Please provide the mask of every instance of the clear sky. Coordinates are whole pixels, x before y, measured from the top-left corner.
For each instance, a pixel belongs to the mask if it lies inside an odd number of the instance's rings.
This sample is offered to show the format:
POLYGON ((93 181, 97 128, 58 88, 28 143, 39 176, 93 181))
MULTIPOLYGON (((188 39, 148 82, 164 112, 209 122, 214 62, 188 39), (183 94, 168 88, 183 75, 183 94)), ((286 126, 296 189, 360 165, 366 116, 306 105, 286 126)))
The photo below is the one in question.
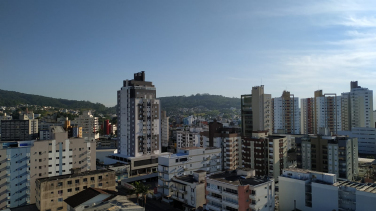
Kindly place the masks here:
POLYGON ((271 93, 273 97, 279 97, 285 89, 301 98, 312 97, 315 90, 323 89, 325 93, 339 93, 349 91, 350 80, 358 80, 360 85, 376 91, 376 1, 318 0, 264 0, 260 1, 190 0, 114 0, 46 1, 25 0, 21 1, 4 0, 0 2, 0 89, 67 99, 86 100, 112 106, 116 104, 116 92, 122 85, 123 80, 132 79, 135 72, 145 71, 147 80, 155 83, 158 97, 202 93, 217 94, 234 97, 250 93, 252 86, 264 84, 266 93, 271 93))

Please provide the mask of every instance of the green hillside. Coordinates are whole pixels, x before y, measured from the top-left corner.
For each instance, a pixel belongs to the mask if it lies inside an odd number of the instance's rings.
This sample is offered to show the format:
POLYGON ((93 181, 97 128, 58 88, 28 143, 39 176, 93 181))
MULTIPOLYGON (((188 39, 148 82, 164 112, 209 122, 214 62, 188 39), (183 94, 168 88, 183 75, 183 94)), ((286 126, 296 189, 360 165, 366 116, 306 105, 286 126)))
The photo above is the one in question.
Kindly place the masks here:
POLYGON ((49 106, 61 108, 72 109, 81 109, 79 110, 88 109, 93 109, 100 113, 116 113, 115 107, 108 108, 100 103, 92 103, 88 101, 79 101, 75 100, 59 99, 37 95, 20 93, 20 92, 0 90, 0 106, 16 106, 20 104, 26 104, 42 106, 49 106))
MULTIPOLYGON (((26 104, 42 106, 51 106, 60 108, 85 110, 86 109, 94 109, 99 113, 108 114, 112 114, 116 113, 115 107, 107 107, 100 103, 94 103, 87 101, 82 101, 62 99, 41 96, 39 95, 26 94, 13 91, 0 90, 0 106, 16 106, 20 104, 26 104)), ((199 94, 195 95, 187 96, 179 96, 163 97, 159 98, 161 101, 163 111, 164 110, 171 112, 177 111, 180 108, 195 108, 201 106, 207 109, 212 110, 216 110, 221 111, 233 107, 239 109, 240 107, 240 98, 230 98, 219 95, 199 94)))
POLYGON ((162 109, 170 111, 180 108, 194 108, 200 106, 202 106, 210 110, 220 110, 227 109, 232 107, 240 109, 240 98, 230 98, 219 95, 199 94, 188 96, 181 96, 163 97, 159 98, 161 101, 162 109))

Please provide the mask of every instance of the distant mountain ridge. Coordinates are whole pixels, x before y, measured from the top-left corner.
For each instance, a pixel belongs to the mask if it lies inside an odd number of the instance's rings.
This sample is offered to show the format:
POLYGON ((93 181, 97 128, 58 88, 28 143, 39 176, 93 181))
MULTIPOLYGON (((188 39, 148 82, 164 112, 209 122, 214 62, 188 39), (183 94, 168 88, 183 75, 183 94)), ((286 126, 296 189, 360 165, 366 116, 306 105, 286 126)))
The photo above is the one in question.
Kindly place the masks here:
POLYGON ((200 106, 202 106, 210 110, 219 110, 231 108, 235 108, 240 109, 240 98, 234 98, 226 97, 221 95, 199 94, 188 96, 180 96, 162 97, 158 98, 161 100, 162 108, 167 111, 178 108, 194 108, 200 106))
POLYGON ((111 107, 109 108, 104 105, 100 103, 94 103, 87 101, 80 101, 74 100, 60 99, 49 97, 42 96, 38 95, 28 94, 12 91, 0 90, 0 106, 5 106, 9 107, 12 106, 16 106, 20 104, 26 104, 42 106, 49 106, 61 108, 72 109, 93 109, 98 112, 107 113, 112 111, 115 112, 115 107, 111 107))
MULTIPOLYGON (((100 113, 116 113, 116 106, 112 107, 107 107, 100 103, 94 103, 87 101, 79 101, 75 100, 59 99, 55 98, 23 93, 12 91, 0 90, 0 106, 16 106, 20 104, 26 104, 42 106, 51 106, 60 108, 73 109, 93 109, 100 113)), ((240 98, 235 98, 225 97, 220 95, 200 94, 188 96, 180 96, 160 97, 161 102, 163 110, 171 111, 175 111, 180 108, 193 108, 197 107, 202 106, 210 110, 220 110, 229 108, 233 107, 239 109, 240 107, 240 98)))

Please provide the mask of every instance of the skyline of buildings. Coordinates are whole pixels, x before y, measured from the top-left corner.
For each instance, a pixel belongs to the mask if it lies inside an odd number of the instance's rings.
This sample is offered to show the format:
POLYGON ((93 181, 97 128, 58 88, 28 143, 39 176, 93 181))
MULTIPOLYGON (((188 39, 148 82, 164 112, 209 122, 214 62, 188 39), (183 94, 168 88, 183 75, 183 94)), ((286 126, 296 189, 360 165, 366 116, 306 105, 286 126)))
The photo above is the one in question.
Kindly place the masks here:
MULTIPOLYGON (((307 99, 300 99, 285 89, 281 96, 272 98, 271 94, 265 94, 264 85, 252 87, 252 94, 242 96, 241 107, 242 128, 230 126, 229 122, 210 121, 203 125, 193 124, 196 119, 193 115, 185 119, 188 124, 179 130, 170 131, 169 119, 165 111, 161 112, 161 103, 156 94, 156 89, 152 82, 145 80, 145 72, 134 73, 134 80, 123 80, 123 86, 118 92, 118 116, 117 151, 110 151, 101 157, 104 165, 117 165, 125 169, 120 178, 122 184, 148 180, 158 179, 156 191, 162 195, 162 200, 169 203, 180 202, 183 208, 198 208, 205 205, 207 210, 274 210, 274 181, 279 181, 285 170, 295 164, 289 160, 288 149, 296 150, 296 167, 301 169, 331 173, 337 177, 351 181, 359 178, 358 161, 358 146, 368 146, 372 152, 376 147, 376 142, 372 128, 373 116, 372 91, 358 86, 357 82, 351 82, 351 91, 340 96, 320 90, 314 91, 314 97, 307 99), (176 152, 168 152, 171 133, 176 135, 176 152), (354 131, 344 131, 345 125, 359 125, 364 127, 354 127, 354 131), (300 134, 304 131, 311 131, 317 135, 300 134), (350 137, 338 136, 342 132, 350 137), (217 192, 208 189, 217 187, 217 192)), ((21 113, 18 120, 6 120, 1 125, 5 135, 9 134, 8 130, 20 129, 10 123, 34 120, 33 130, 25 127, 25 134, 35 133, 41 140, 2 142, 6 149, 5 157, 12 157, 5 169, 7 180, 1 186, 9 196, 0 200, 2 207, 15 207, 31 203, 37 203, 37 207, 42 210, 55 209, 60 210, 67 207, 62 200, 89 187, 78 182, 74 190, 68 187, 72 182, 58 189, 58 196, 54 198, 45 197, 35 185, 40 181, 53 181, 59 178, 73 178, 75 173, 70 172, 76 169, 84 174, 92 174, 97 166, 94 162, 99 130, 98 118, 87 111, 70 122, 67 118, 43 118, 40 125, 32 112, 21 113), (48 165, 35 166, 35 170, 28 168, 48 159, 48 165), (44 150, 51 146, 47 157, 43 158, 44 150), (82 138, 69 137, 81 133, 82 138), (37 148, 42 151, 31 154, 37 148)), ((107 137, 110 132, 110 122, 106 119, 102 125, 102 131, 107 137)), ((312 198, 307 197, 305 206, 312 207, 312 198)), ((93 188, 102 188, 103 184, 101 179, 93 188)))

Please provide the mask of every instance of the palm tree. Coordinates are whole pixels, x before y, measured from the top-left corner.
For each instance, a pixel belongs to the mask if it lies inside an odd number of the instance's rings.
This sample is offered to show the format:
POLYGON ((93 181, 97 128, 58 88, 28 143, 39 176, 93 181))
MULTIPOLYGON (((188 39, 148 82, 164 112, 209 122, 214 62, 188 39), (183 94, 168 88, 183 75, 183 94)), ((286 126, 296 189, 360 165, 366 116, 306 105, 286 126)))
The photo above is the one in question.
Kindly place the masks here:
POLYGON ((131 192, 132 194, 136 194, 137 198, 137 204, 139 204, 138 199, 139 201, 139 194, 141 194, 142 187, 140 187, 144 185, 138 181, 137 181, 133 183, 134 188, 131 192))
POLYGON ((142 183, 141 182, 140 191, 140 192, 144 198, 144 208, 146 205, 146 197, 148 193, 150 187, 149 185, 145 185, 142 183))

